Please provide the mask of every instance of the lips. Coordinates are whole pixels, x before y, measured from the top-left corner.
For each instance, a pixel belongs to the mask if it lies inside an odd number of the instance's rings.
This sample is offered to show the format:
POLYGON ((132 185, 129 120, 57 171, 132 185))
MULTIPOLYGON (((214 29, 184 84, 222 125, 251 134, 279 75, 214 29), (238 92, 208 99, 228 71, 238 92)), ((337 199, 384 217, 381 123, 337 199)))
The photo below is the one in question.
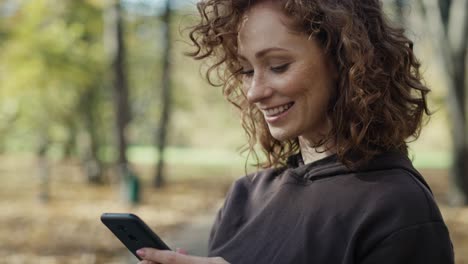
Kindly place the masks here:
POLYGON ((294 104, 294 102, 292 102, 286 104, 271 108, 265 109, 262 110, 265 116, 268 117, 273 117, 278 116, 290 109, 294 104))

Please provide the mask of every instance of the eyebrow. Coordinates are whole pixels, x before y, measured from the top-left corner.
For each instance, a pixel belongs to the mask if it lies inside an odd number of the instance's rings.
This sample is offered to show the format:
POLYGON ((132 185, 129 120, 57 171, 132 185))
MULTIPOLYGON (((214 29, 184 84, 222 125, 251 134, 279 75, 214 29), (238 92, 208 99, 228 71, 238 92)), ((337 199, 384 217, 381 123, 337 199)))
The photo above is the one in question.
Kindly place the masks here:
MULTIPOLYGON (((260 51, 255 54, 256 59, 257 58, 261 58, 265 56, 267 54, 271 52, 278 51, 288 51, 287 49, 276 47, 270 47, 272 48, 267 48, 260 51)), ((240 54, 237 54, 237 55, 240 59, 245 60, 247 61, 246 57, 240 54)))

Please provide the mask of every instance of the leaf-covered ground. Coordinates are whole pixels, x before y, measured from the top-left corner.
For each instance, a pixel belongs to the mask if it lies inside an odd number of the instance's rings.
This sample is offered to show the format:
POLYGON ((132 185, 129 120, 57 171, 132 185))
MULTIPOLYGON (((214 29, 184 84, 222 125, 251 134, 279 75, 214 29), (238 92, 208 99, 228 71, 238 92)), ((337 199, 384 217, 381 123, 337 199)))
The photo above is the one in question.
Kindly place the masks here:
MULTIPOLYGON (((88 185, 85 180, 77 163, 52 163, 49 190, 50 200, 46 203, 39 199, 40 187, 34 159, 28 158, 11 158, 1 157, 0 178, 2 182, 0 188, 0 264, 58 263, 62 264, 127 263, 128 255, 121 245, 101 223, 99 219, 102 212, 133 212, 141 217, 164 238, 187 223, 196 215, 214 211, 213 207, 218 206, 232 180, 228 172, 224 175, 217 175, 211 171, 206 173, 214 177, 183 177, 176 180, 171 180, 166 188, 158 190, 149 187, 151 168, 145 167, 136 168, 143 179, 142 203, 137 206, 126 205, 119 197, 120 187, 115 179, 109 177, 106 184, 99 186, 88 185)), ((453 208, 444 205, 447 187, 447 170, 425 170, 423 172, 433 189, 450 230, 455 249, 458 264, 468 263, 468 208, 453 208)), ((204 173, 199 168, 192 173, 204 173)))

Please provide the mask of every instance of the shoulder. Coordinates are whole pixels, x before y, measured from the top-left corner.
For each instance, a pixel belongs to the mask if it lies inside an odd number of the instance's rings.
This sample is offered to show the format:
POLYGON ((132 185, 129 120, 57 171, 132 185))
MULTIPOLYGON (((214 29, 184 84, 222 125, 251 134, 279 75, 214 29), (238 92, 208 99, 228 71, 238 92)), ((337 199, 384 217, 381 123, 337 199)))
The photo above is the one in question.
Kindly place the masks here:
POLYGON ((219 216, 222 217, 228 214, 234 214, 238 216, 245 211, 245 209, 254 198, 252 197, 262 193, 257 189, 271 188, 270 182, 275 178, 279 171, 275 169, 267 169, 248 174, 242 177, 233 182, 225 198, 224 204, 219 212, 219 216))
POLYGON ((260 183, 264 181, 268 181, 274 179, 285 171, 285 167, 281 167, 279 168, 270 168, 261 170, 254 172, 251 173, 243 177, 246 180, 251 184, 255 185, 260 183))
POLYGON ((256 186, 270 182, 276 178, 284 172, 285 168, 268 168, 270 169, 266 169, 253 172, 246 175, 240 178, 235 181, 234 182, 231 187, 231 191, 237 189, 251 188, 256 186))
POLYGON ((388 249, 393 252, 401 246, 409 246, 405 243, 422 243, 419 239, 427 238, 443 240, 444 245, 450 245, 448 231, 436 202, 433 197, 431 192, 424 182, 419 179, 420 175, 415 175, 411 172, 400 168, 386 170, 357 173, 347 180, 355 184, 356 199, 350 202, 355 209, 349 209, 355 217, 352 221, 356 221, 352 226, 359 245, 357 254, 363 256, 372 251, 378 245, 388 249))
POLYGON ((350 180, 361 186, 356 189, 356 199, 352 202, 358 209, 355 228, 356 235, 362 239, 363 247, 368 249, 380 241, 396 234, 405 234, 410 231, 419 232, 430 232, 431 228, 438 227, 442 227, 446 229, 444 221, 439 209, 429 189, 424 183, 419 180, 417 176, 404 169, 395 168, 397 169, 361 173, 357 173, 350 180))
POLYGON ((250 173, 235 180, 231 186, 229 193, 231 193, 236 190, 241 189, 249 189, 263 182, 268 181, 274 178, 280 174, 285 169, 279 169, 272 168, 268 169, 265 169, 250 173))
POLYGON ((442 216, 429 188, 414 175, 408 171, 399 169, 383 172, 379 180, 368 180, 378 175, 372 174, 364 174, 357 176, 362 180, 375 181, 375 186, 370 193, 368 202, 364 211, 356 234, 360 242, 357 252, 358 256, 368 259, 359 263, 404 263, 408 256, 412 255, 415 263, 453 263, 453 253, 451 246, 450 237, 442 216))
POLYGON ((395 168, 397 169, 358 173, 352 178, 358 185, 362 185, 362 189, 356 187, 367 200, 366 205, 369 209, 373 209, 376 213, 390 217, 408 221, 408 224, 420 222, 441 220, 441 216, 436 203, 429 188, 423 182, 419 180, 417 176, 403 169, 395 168))
POLYGON ((329 177, 312 179, 309 183, 311 195, 315 200, 320 199, 320 205, 325 211, 351 222, 357 227, 381 228, 383 225, 389 232, 415 224, 431 221, 442 221, 442 217, 435 201, 428 187, 413 174, 401 168, 388 168, 380 170, 349 172, 329 177))
POLYGON ((277 184, 277 180, 281 175, 283 171, 284 173, 284 168, 272 168, 270 169, 260 170, 246 175, 234 181, 226 197, 226 201, 235 200, 237 203, 239 199, 246 200, 250 196, 258 189, 272 188, 277 184))

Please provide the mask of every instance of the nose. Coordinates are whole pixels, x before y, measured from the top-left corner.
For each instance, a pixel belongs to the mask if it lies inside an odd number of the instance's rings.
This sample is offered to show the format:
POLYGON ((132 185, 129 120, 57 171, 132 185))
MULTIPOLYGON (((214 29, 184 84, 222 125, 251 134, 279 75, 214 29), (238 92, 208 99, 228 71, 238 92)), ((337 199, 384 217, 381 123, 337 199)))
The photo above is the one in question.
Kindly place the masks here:
POLYGON ((247 85, 247 100, 251 103, 257 103, 268 98, 273 94, 273 90, 268 83, 262 78, 263 77, 258 75, 256 76, 254 75, 250 82, 247 85))

